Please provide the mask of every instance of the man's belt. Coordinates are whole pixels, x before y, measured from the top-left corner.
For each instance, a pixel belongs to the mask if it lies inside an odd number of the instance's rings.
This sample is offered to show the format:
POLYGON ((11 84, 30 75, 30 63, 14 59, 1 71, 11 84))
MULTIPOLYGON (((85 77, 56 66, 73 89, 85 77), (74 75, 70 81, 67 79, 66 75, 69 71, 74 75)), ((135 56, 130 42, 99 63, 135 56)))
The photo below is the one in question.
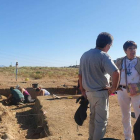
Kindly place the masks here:
POLYGON ((109 90, 107 89, 99 89, 101 90, 97 90, 100 91, 109 90))

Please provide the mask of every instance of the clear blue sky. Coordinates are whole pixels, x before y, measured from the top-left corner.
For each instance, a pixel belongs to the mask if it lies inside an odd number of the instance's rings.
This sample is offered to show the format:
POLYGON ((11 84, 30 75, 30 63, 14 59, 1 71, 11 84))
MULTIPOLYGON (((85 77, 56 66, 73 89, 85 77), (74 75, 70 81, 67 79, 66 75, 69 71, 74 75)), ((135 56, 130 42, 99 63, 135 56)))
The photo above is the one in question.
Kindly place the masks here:
POLYGON ((14 65, 17 60, 20 66, 57 66, 55 67, 64 66, 68 66, 78 64, 81 56, 84 52, 90 49, 95 47, 95 43, 97 36, 100 32, 108 32, 112 34, 114 38, 113 46, 108 53, 114 59, 124 56, 124 53, 122 47, 125 41, 132 40, 136 42, 138 46, 137 55, 140 55, 140 0, 0 0, 0 65, 10 66, 10 64, 14 65))

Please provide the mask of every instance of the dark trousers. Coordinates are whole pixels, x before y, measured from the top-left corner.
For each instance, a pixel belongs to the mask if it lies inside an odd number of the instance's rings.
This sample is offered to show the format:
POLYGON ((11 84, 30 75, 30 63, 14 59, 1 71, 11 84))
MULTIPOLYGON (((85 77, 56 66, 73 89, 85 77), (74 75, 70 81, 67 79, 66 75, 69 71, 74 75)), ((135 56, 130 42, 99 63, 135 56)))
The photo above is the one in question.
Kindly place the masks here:
POLYGON ((10 104, 13 105, 18 105, 20 103, 18 102, 23 102, 25 100, 23 98, 17 99, 13 97, 10 99, 10 104))

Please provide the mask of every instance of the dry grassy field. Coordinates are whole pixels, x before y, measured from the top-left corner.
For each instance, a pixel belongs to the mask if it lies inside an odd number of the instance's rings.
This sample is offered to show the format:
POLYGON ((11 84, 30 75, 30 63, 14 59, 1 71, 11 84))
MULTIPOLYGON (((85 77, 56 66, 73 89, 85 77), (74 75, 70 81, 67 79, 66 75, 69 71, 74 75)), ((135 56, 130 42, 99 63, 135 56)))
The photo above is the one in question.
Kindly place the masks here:
POLYGON ((28 87, 32 87, 32 83, 37 83, 43 87, 45 88, 50 87, 58 87, 64 85, 72 86, 73 85, 77 85, 78 73, 78 68, 64 68, 46 67, 22 67, 18 68, 17 78, 17 82, 16 79, 16 71, 15 67, 2 67, 4 68, 0 68, 0 88, 8 88, 11 86, 20 85, 26 88, 28 87))

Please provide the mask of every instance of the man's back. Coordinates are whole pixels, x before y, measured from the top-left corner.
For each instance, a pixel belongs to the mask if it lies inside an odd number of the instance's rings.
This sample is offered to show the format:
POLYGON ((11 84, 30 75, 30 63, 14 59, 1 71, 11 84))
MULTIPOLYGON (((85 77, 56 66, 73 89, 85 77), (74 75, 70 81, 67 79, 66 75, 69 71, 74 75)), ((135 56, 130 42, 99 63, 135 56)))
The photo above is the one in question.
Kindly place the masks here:
POLYGON ((24 96, 21 92, 21 91, 17 89, 13 89, 11 92, 11 93, 13 96, 13 97, 17 99, 24 98, 24 96))
POLYGON ((108 116, 109 105, 108 102, 109 96, 107 95, 115 91, 118 85, 119 79, 119 72, 116 66, 107 53, 111 46, 113 42, 113 38, 112 35, 106 32, 101 32, 98 36, 96 40, 96 48, 88 51, 83 54, 80 60, 79 77, 80 88, 83 96, 88 99, 90 106, 90 113, 89 134, 89 140, 99 140, 103 138, 105 134, 108 116), (108 86, 109 86, 109 79, 111 75, 112 79, 112 86, 107 89, 109 90, 104 90, 102 89, 108 86), (110 76, 108 76, 109 73, 110 76))
POLYGON ((88 51, 83 54, 80 61, 80 66, 79 73, 82 74, 82 82, 84 89, 86 89, 88 91, 96 91, 101 89, 107 86, 109 86, 109 82, 110 76, 107 74, 111 74, 110 75, 117 69, 114 63, 108 55, 108 54, 100 50, 95 48, 88 51))

